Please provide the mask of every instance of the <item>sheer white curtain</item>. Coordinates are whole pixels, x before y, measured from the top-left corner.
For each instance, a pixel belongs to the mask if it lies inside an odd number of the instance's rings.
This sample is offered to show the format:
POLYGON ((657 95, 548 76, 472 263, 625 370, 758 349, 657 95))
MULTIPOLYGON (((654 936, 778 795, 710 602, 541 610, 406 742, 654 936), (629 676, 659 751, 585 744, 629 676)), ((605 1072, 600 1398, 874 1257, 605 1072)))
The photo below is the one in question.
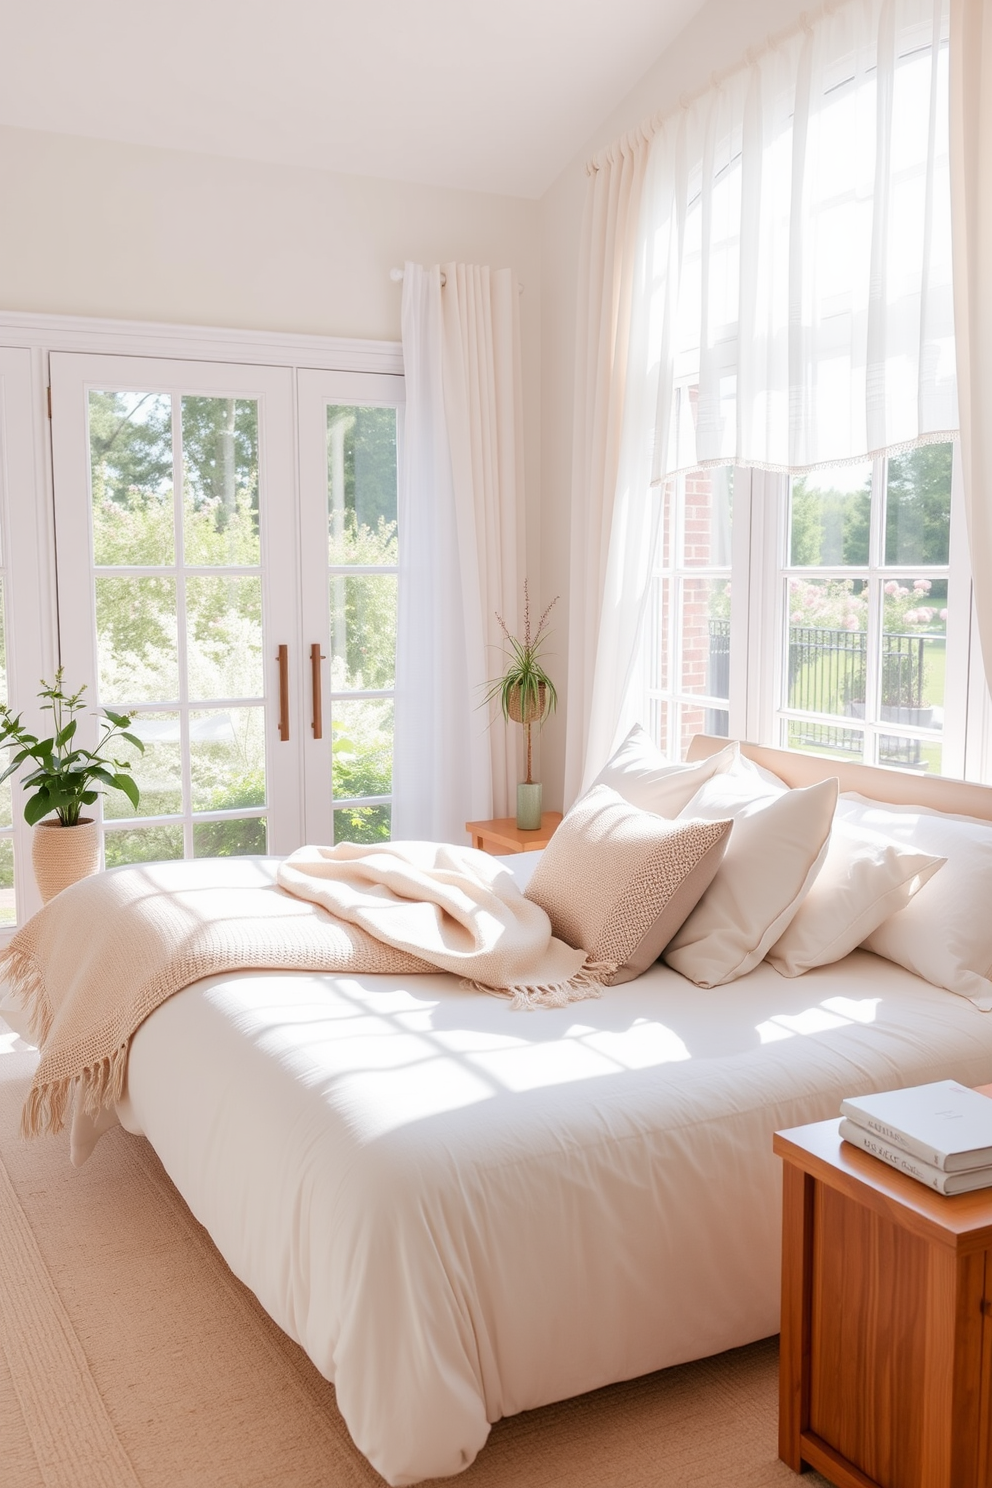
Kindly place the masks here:
POLYGON ((515 753, 502 720, 491 725, 482 701, 487 679, 500 671, 501 639, 495 611, 514 629, 522 580, 520 547, 523 491, 518 296, 511 271, 452 264, 427 270, 408 262, 404 272, 402 327, 406 389, 404 441, 399 497, 399 597, 394 748, 392 834, 395 838, 464 841, 464 821, 510 814, 517 779, 515 753))
POLYGON ((853 0, 806 19, 797 31, 770 44, 674 115, 652 122, 654 134, 640 220, 622 448, 583 778, 594 776, 628 721, 624 712, 638 662, 639 638, 664 480, 704 464, 736 463, 790 472, 865 457, 888 448, 952 436, 958 425, 951 263, 948 149, 948 0, 853 0))
POLYGON ((951 0, 951 77, 952 209, 954 216, 955 302, 961 405, 961 451, 974 583, 974 595, 986 675, 992 690, 992 15, 985 0, 951 0))
POLYGON ((591 165, 586 197, 579 276, 574 399, 566 721, 565 797, 568 802, 578 794, 596 715, 593 708, 594 674, 618 471, 631 322, 632 293, 638 254, 637 229, 650 137, 642 133, 621 141, 591 165))

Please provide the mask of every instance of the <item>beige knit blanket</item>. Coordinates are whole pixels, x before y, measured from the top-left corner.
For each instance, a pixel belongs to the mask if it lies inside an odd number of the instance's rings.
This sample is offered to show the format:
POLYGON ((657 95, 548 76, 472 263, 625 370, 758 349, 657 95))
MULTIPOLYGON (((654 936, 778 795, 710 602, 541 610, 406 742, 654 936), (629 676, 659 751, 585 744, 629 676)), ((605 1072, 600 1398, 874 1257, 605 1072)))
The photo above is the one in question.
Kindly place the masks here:
POLYGON ((370 974, 451 971, 479 989, 510 998, 517 1007, 557 1006, 598 993, 605 973, 587 963, 584 954, 553 938, 546 913, 521 895, 506 867, 476 849, 426 843, 396 843, 368 847, 304 848, 286 860, 234 858, 148 864, 97 874, 62 892, 28 922, 0 955, 0 974, 25 1012, 42 1054, 22 1113, 22 1132, 31 1135, 62 1130, 74 1090, 84 1111, 93 1117, 123 1096, 130 1039, 140 1024, 169 996, 201 978, 226 971, 271 969, 370 974))

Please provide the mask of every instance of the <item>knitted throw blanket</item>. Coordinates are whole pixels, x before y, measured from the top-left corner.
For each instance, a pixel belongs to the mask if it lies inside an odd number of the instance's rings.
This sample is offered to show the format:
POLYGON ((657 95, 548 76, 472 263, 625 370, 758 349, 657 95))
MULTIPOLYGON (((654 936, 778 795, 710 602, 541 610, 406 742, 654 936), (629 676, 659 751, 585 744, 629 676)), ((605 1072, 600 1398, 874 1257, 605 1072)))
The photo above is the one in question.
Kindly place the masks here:
POLYGON ((368 974, 454 972, 476 988, 510 998, 516 1007, 557 1006, 599 993, 605 969, 588 965, 584 953, 552 938, 546 913, 521 895, 505 867, 478 850, 431 843, 395 843, 369 847, 304 848, 285 861, 251 858, 189 860, 121 868, 88 878, 59 894, 24 926, 0 955, 0 973, 27 1014, 41 1057, 21 1116, 24 1135, 61 1131, 74 1090, 83 1110, 93 1117, 123 1096, 130 1039, 143 1020, 171 995, 201 978, 228 971, 269 969, 368 974))

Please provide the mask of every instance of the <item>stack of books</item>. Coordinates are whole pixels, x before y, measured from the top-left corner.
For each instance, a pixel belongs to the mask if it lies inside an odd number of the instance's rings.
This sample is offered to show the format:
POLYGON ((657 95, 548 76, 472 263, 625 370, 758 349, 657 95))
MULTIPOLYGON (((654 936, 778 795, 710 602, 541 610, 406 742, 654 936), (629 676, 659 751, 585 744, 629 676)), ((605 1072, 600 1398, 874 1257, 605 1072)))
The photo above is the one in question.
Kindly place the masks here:
POLYGON ((847 1099, 841 1102, 841 1137, 942 1194, 953 1195, 992 1186, 992 1099, 949 1079, 900 1090, 847 1099))

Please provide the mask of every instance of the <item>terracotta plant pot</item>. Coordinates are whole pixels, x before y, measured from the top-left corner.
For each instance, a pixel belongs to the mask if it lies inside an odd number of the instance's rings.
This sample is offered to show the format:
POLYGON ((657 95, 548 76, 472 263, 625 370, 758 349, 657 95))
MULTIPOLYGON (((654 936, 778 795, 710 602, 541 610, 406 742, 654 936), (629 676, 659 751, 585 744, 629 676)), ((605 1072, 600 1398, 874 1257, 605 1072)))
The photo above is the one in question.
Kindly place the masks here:
POLYGON ((82 818, 75 826, 65 827, 55 818, 40 822, 35 826, 32 840, 32 859, 35 877, 43 902, 47 903, 62 890, 81 879, 98 872, 100 860, 100 841, 98 824, 94 819, 82 818))

